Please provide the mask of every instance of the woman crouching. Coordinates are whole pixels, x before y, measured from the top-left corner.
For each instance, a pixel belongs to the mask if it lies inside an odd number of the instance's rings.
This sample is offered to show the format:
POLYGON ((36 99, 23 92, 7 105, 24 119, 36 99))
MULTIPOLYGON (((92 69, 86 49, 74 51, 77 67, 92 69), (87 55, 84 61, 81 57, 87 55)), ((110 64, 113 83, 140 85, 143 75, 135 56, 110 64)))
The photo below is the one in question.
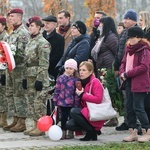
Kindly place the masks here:
POLYGON ((66 125, 68 129, 73 131, 80 130, 85 130, 86 132, 86 133, 85 137, 79 139, 82 141, 88 141, 93 140, 93 141, 97 140, 97 134, 100 133, 101 128, 102 128, 105 121, 90 121, 89 118, 89 113, 86 102, 96 103, 98 104, 102 102, 103 94, 103 87, 99 80, 93 74, 94 68, 92 63, 87 61, 83 61, 79 66, 79 73, 82 85, 82 90, 80 90, 76 89, 76 93, 80 96, 81 102, 81 108, 72 108, 70 112, 71 117, 72 117, 66 124, 66 125))

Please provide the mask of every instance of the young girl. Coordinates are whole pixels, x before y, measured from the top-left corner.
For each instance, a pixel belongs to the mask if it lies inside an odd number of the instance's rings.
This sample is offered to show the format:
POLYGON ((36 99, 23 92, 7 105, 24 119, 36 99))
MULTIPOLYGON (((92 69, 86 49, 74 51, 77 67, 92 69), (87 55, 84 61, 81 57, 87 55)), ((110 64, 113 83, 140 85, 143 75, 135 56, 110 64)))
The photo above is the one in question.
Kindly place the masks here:
POLYGON ((66 134, 66 123, 68 119, 69 116, 70 118, 70 109, 73 107, 78 107, 79 105, 79 98, 77 94, 75 93, 76 87, 75 88, 75 83, 78 79, 77 80, 78 75, 77 70, 77 62, 73 59, 68 59, 65 63, 64 65, 65 71, 63 75, 59 76, 57 80, 55 89, 53 98, 54 104, 55 106, 59 106, 61 110, 61 127, 63 131, 63 134, 62 139, 69 138, 73 138, 73 132, 71 131, 70 130, 67 138, 66 134))
POLYGON ((127 114, 127 118, 130 134, 129 136, 124 138, 123 141, 128 142, 136 141, 137 140, 140 142, 145 142, 150 140, 150 126, 148 118, 146 113, 144 109, 144 100, 147 93, 148 92, 150 92, 150 43, 145 39, 143 39, 144 34, 141 28, 136 26, 135 26, 128 29, 128 34, 129 40, 126 47, 125 55, 124 55, 120 69, 120 73, 122 80, 126 81, 126 92, 127 100, 126 104, 127 114), (143 133, 142 137, 138 139, 136 125, 136 121, 138 117, 142 127, 142 133, 143 133))

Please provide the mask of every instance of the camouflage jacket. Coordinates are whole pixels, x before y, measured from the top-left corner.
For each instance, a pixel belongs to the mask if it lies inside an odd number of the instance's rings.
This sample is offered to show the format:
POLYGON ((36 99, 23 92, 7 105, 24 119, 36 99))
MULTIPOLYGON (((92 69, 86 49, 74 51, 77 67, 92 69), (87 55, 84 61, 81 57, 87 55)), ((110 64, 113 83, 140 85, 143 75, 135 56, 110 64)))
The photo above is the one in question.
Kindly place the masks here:
POLYGON ((0 35, 0 41, 7 41, 8 35, 5 29, 0 35))
POLYGON ((14 55, 16 66, 16 67, 19 66, 24 66, 25 53, 25 49, 27 42, 28 44, 29 38, 29 34, 25 27, 23 26, 25 25, 21 25, 21 26, 17 28, 17 29, 10 33, 9 37, 8 35, 8 39, 7 41, 10 46, 11 49, 14 55))
POLYGON ((42 81, 44 86, 48 87, 49 85, 48 66, 49 68, 49 55, 51 51, 51 47, 49 43, 42 35, 43 34, 40 34, 35 37, 36 38, 30 39, 30 40, 27 45, 25 51, 26 60, 27 72, 26 76, 35 77, 36 77, 36 80, 42 81))

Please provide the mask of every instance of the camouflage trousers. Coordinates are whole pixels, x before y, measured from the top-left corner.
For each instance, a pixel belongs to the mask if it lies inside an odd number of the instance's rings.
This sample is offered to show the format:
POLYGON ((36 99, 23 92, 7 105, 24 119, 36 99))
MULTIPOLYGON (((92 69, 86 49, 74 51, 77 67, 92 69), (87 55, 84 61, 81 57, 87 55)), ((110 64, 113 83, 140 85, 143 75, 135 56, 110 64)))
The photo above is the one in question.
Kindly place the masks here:
MULTIPOLYGON (((0 83, 0 112, 7 112, 7 102, 5 98, 5 84, 3 87, 0 83)), ((5 70, 0 70, 0 77, 1 79, 1 75, 4 74, 5 74, 5 70)))
POLYGON ((36 91, 34 87, 34 84, 36 80, 36 77, 31 76, 33 77, 28 76, 27 79, 27 96, 28 94, 27 103, 27 109, 28 113, 27 113, 29 117, 33 118, 33 120, 38 121, 38 119, 42 117, 44 115, 46 115, 46 104, 48 96, 48 88, 50 87, 44 87, 44 85, 42 91, 36 91))
POLYGON ((7 69, 6 72, 6 98, 8 106, 8 112, 13 116, 22 117, 26 117, 26 96, 25 98, 26 89, 25 91, 22 87, 22 80, 24 76, 24 70, 26 70, 22 67, 17 67, 11 72, 10 73, 7 69))

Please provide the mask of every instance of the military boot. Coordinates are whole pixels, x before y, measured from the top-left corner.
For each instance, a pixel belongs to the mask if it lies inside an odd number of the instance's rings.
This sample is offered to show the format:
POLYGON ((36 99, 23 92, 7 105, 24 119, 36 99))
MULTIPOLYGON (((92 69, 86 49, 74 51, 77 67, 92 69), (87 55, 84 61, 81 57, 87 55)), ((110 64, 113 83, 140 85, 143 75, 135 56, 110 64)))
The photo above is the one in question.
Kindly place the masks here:
POLYGON ((12 123, 12 124, 4 126, 3 127, 4 130, 9 131, 10 129, 11 128, 15 126, 17 124, 18 118, 19 117, 15 116, 12 118, 14 119, 12 123))
POLYGON ((7 114, 3 112, 4 113, 0 113, 0 127, 7 126, 7 114))
POLYGON ((150 141, 150 129, 147 130, 147 133, 145 129, 142 129, 142 137, 138 139, 138 142, 146 142, 150 141))
POLYGON ((62 140, 66 139, 66 130, 61 131, 63 132, 61 139, 62 140))
POLYGON ((67 136, 66 134, 66 139, 70 139, 74 138, 74 132, 69 130, 67 136))
POLYGON ((30 136, 41 136, 45 134, 45 133, 41 131, 36 127, 35 129, 30 132, 29 133, 30 136))
POLYGON ((24 131, 24 135, 29 135, 30 132, 36 129, 36 121, 34 121, 34 124, 32 128, 28 130, 26 130, 24 131))
POLYGON ((124 138, 123 141, 126 142, 131 142, 139 140, 138 139, 138 135, 137 134, 138 130, 136 129, 133 130, 132 128, 129 128, 129 133, 130 135, 129 136, 124 138))
POLYGON ((22 131, 26 130, 25 119, 27 118, 20 117, 19 118, 16 125, 11 128, 10 129, 11 132, 24 132, 22 131))

